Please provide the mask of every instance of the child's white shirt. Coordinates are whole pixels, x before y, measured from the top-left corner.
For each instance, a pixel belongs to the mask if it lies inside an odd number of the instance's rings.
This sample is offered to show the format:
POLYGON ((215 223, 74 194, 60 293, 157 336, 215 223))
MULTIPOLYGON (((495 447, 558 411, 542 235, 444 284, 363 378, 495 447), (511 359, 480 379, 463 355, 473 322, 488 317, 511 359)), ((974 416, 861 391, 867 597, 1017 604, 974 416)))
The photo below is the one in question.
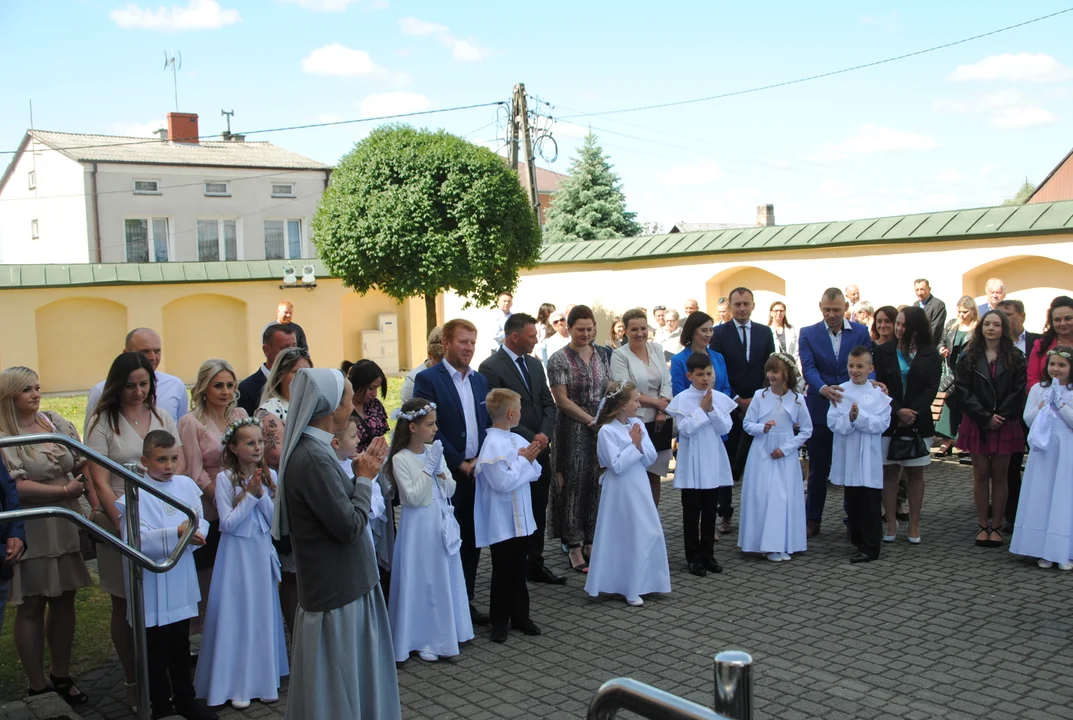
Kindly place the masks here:
POLYGON ((737 403, 722 393, 715 390, 711 392, 712 410, 707 412, 699 407, 706 392, 691 386, 674 396, 665 411, 677 421, 679 442, 673 486, 680 489, 710 489, 733 485, 733 481, 730 462, 721 436, 729 433, 733 425, 731 414, 737 407, 737 403))
POLYGON ((541 466, 534 460, 529 462, 517 452, 530 444, 515 433, 495 428, 489 428, 475 465, 474 529, 476 546, 481 548, 517 537, 527 537, 536 531, 529 484, 541 478, 541 466))
POLYGON ((828 428, 834 433, 830 479, 833 484, 854 487, 883 488, 882 434, 889 427, 891 414, 891 398, 868 382, 861 385, 848 381, 840 385, 843 391, 842 399, 837 405, 832 403, 827 416, 828 428), (858 417, 851 422, 849 413, 855 403, 858 408, 858 417))

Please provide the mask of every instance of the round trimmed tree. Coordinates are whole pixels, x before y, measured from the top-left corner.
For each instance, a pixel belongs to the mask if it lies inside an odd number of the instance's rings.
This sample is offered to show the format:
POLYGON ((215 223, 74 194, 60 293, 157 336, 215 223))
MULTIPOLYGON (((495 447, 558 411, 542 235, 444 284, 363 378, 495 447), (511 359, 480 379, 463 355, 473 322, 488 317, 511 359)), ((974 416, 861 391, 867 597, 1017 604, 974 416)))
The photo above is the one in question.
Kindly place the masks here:
POLYGON ((436 296, 451 289, 474 305, 491 307, 500 291, 511 291, 517 286, 519 269, 535 266, 541 247, 540 228, 517 177, 497 154, 444 131, 418 130, 402 124, 378 127, 343 158, 333 173, 313 220, 313 241, 320 257, 332 273, 361 294, 376 288, 398 301, 417 296, 424 296, 428 331, 436 325, 436 296))

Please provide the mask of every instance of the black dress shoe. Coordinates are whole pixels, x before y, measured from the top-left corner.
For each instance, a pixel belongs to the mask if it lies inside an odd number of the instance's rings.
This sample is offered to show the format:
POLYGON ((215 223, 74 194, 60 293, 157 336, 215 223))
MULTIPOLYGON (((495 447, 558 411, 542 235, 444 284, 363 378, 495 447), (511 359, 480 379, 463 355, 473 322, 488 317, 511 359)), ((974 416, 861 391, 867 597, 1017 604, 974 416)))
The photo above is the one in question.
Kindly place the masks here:
POLYGON ((702 563, 705 569, 713 573, 721 573, 723 568, 713 556, 707 556, 702 559, 702 563))
POLYGON ((853 556, 851 557, 850 562, 853 564, 870 562, 877 559, 862 552, 858 552, 853 556))
POLYGON ((527 578, 529 582, 540 583, 555 585, 561 585, 567 583, 567 577, 555 575, 547 566, 543 566, 530 568, 527 572, 527 578))
POLYGON ((175 712, 186 720, 217 720, 218 716, 216 712, 207 706, 201 701, 197 700, 183 703, 179 702, 175 702, 175 712))
POLYGON ((818 521, 807 521, 806 526, 806 533, 807 537, 814 537, 820 535, 820 531, 821 523, 818 521))
POLYGON ((488 626, 490 621, 489 616, 480 612, 471 603, 469 607, 471 618, 471 623, 475 626, 488 626))
POLYGON ((494 642, 502 644, 506 642, 508 634, 508 630, 506 626, 496 626, 492 628, 491 639, 494 642))
POLYGON ((511 627, 516 630, 520 630, 524 634, 528 636, 537 636, 541 635, 541 630, 531 619, 527 619, 518 623, 512 622, 511 627))
POLYGON ((700 577, 706 577, 707 571, 703 563, 699 561, 691 561, 688 566, 689 572, 694 575, 700 577))

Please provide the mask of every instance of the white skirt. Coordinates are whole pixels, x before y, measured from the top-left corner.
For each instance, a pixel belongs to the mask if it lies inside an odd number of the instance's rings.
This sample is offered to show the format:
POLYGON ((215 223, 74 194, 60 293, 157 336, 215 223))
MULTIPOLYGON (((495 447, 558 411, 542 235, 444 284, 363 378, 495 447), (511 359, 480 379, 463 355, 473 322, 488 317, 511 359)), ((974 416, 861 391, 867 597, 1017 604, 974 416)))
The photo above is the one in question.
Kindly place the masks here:
POLYGON ((883 465, 898 465, 902 467, 925 467, 931 464, 930 450, 932 446, 933 442, 932 438, 924 438, 924 443, 929 452, 922 457, 909 460, 898 461, 888 460, 888 453, 891 440, 890 436, 882 436, 882 449, 883 465))
POLYGON ((668 449, 663 451, 659 451, 656 459, 651 465, 646 468, 647 472, 658 476, 662 477, 668 474, 669 466, 672 456, 672 450, 668 449))

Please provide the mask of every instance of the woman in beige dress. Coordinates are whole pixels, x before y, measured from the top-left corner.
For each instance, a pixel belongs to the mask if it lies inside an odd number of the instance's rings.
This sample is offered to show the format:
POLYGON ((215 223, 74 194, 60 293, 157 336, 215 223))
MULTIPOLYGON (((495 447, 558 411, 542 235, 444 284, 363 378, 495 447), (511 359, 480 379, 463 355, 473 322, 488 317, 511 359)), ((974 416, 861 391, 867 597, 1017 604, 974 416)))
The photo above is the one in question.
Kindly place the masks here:
MULTIPOLYGON (((670 421, 664 411, 672 398, 670 374, 664 358, 662 346, 648 340, 647 314, 642 308, 630 310, 623 314, 622 319, 626 326, 626 344, 616 349, 611 357, 610 370, 611 381, 632 382, 640 393, 640 407, 637 417, 648 426, 649 434, 665 432, 664 428, 670 421)), ((667 474, 672 453, 668 437, 665 449, 661 449, 657 439, 653 436, 658 452, 656 461, 647 468, 654 502, 658 507, 660 496, 660 478, 667 474)))
MULTIPOLYGON (((101 397, 88 424, 86 446, 120 464, 139 463, 145 436, 152 430, 165 430, 179 439, 178 430, 170 414, 156 408, 156 383, 152 366, 142 354, 125 351, 114 360, 107 376, 101 397)), ((100 587, 112 596, 111 630, 112 640, 124 670, 129 702, 136 703, 133 636, 128 622, 125 583, 125 569, 121 554, 109 546, 101 544, 97 546, 100 587)), ((125 493, 124 479, 95 464, 87 466, 101 507, 95 509, 95 520, 100 526, 118 537, 119 515, 114 502, 125 493)), ((184 456, 180 454, 176 474, 185 474, 184 456)))
POLYGON ((215 500, 215 482, 221 468, 222 441, 223 433, 231 422, 247 417, 245 410, 237 407, 238 396, 236 374, 226 360, 210 359, 201 364, 191 394, 191 411, 179 418, 178 429, 186 470, 185 474, 193 479, 202 490, 202 505, 205 519, 210 523, 205 545, 194 556, 202 598, 199 604, 199 615, 196 623, 192 622, 192 633, 200 632, 208 599, 213 567, 220 540, 219 520, 215 500))
MULTIPOLYGON (((75 596, 78 589, 89 585, 93 582, 81 554, 78 526, 60 517, 26 520, 26 552, 13 569, 9 602, 17 606, 14 633, 16 649, 28 679, 28 695, 36 695, 55 689, 69 704, 78 705, 88 700, 71 679, 69 666, 75 630, 75 596), (52 669, 47 681, 44 672, 44 652, 47 642, 52 669)), ((22 508, 57 506, 81 513, 78 501, 86 487, 73 473, 85 463, 64 445, 50 443, 4 449, 3 459, 16 485, 22 508)), ((40 412, 41 389, 36 372, 24 367, 11 367, 0 373, 0 436, 57 433, 80 439, 73 425, 55 412, 40 412)))

